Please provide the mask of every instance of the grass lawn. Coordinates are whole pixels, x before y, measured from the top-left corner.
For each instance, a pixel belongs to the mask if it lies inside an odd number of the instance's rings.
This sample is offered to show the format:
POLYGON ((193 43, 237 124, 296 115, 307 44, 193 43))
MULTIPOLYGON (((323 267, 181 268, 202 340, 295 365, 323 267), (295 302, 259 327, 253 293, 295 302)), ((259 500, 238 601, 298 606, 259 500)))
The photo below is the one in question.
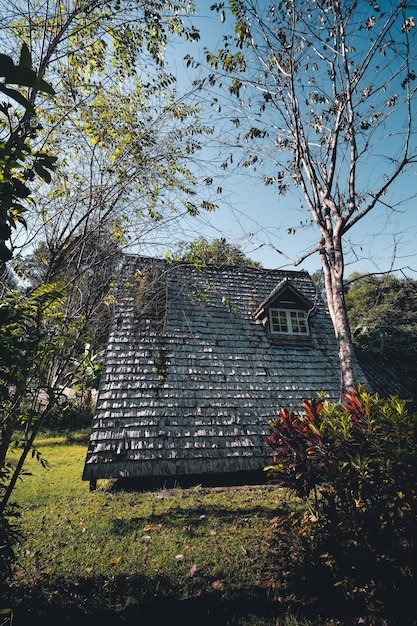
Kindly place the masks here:
POLYGON ((44 624, 64 622, 90 625, 92 620, 110 618, 113 624, 165 623, 261 626, 287 626, 357 624, 357 618, 342 620, 335 609, 322 608, 313 591, 306 593, 291 587, 291 571, 286 571, 291 560, 291 547, 279 540, 280 521, 296 505, 283 490, 267 484, 222 488, 207 488, 197 485, 187 489, 163 488, 152 491, 117 491, 112 481, 99 481, 97 490, 90 492, 88 483, 81 480, 87 445, 84 439, 74 437, 70 440, 64 437, 38 439, 38 448, 50 466, 46 470, 34 458, 27 462, 25 475, 16 488, 14 498, 21 510, 22 541, 18 546, 15 574, 2 606, 13 606, 13 626, 20 626, 38 618, 44 624))

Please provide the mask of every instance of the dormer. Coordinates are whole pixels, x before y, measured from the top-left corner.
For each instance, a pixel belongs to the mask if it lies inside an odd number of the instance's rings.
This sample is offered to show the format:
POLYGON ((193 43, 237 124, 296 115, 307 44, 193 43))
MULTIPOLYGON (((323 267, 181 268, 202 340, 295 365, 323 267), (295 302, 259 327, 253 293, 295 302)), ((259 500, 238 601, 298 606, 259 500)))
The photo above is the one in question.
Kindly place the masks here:
POLYGON ((264 326, 273 342, 281 342, 297 344, 311 342, 310 325, 310 318, 316 312, 316 308, 315 304, 290 283, 289 278, 284 278, 264 300, 255 311, 254 316, 256 322, 264 326))

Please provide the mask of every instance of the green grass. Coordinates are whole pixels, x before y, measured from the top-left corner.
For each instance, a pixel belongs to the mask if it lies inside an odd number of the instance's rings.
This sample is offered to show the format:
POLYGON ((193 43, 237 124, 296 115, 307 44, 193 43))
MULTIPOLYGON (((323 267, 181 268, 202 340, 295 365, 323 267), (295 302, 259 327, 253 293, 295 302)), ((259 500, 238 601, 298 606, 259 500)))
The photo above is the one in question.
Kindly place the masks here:
POLYGON ((286 492, 270 485, 217 488, 162 489, 148 492, 116 491, 111 481, 99 481, 97 490, 90 493, 88 483, 81 480, 86 451, 85 437, 79 436, 38 438, 38 448, 50 466, 46 470, 34 459, 29 460, 24 469, 28 472, 18 484, 13 497, 21 509, 22 539, 16 550, 17 562, 6 605, 14 608, 14 626, 25 625, 32 616, 39 616, 44 624, 61 621, 91 624, 92 619, 111 618, 113 623, 137 624, 139 619, 158 624, 173 622, 183 624, 220 624, 253 626, 280 625, 341 624, 340 620, 313 616, 308 603, 284 587, 277 530, 280 517, 286 516, 294 504, 289 501, 286 492))

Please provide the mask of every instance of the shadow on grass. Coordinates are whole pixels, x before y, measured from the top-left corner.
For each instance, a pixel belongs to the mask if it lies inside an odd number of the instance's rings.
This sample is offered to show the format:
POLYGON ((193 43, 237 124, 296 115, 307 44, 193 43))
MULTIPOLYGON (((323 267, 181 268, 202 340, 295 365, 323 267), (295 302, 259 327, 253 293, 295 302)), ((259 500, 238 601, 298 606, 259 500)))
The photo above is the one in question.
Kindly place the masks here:
POLYGON ((271 507, 253 505, 253 487, 269 489, 275 489, 274 486, 259 482, 263 474, 252 472, 242 473, 236 474, 218 474, 187 477, 181 477, 179 483, 177 478, 169 477, 160 477, 152 480, 152 487, 149 479, 145 480, 133 479, 118 480, 109 490, 115 492, 123 491, 134 492, 155 492, 155 502, 167 502, 167 507, 158 512, 128 519, 113 519, 113 532, 119 536, 140 530, 144 523, 156 525, 160 523, 177 527, 186 524, 189 536, 203 532, 206 526, 213 517, 222 523, 240 526, 250 526, 253 518, 263 519, 267 523, 274 517, 289 512, 290 508, 284 501, 278 506, 275 502, 271 507), (216 492, 217 488, 222 491, 228 489, 232 492, 238 490, 242 492, 241 505, 237 507, 236 500, 233 500, 233 508, 224 507, 218 502, 208 503, 205 497, 208 493, 216 492), (178 499, 178 489, 182 490, 182 497, 178 499), (176 499, 176 503, 172 507, 170 503, 171 499, 176 499), (247 507, 245 500, 247 493, 247 507))
POLYGON ((184 626, 305 626, 416 626, 417 620, 416 595, 412 594, 403 600, 398 607, 388 606, 387 614, 382 618, 375 615, 367 616, 363 605, 347 602, 340 590, 334 587, 322 568, 296 576, 288 588, 260 586, 241 587, 231 592, 226 589, 212 589, 209 580, 196 581, 196 586, 188 588, 188 597, 184 598, 181 586, 173 584, 170 579, 160 574, 149 576, 133 572, 127 576, 96 577, 92 575, 76 580, 46 575, 24 585, 10 586, 2 598, 3 606, 13 607, 13 626, 26 626, 31 623, 40 623, 44 626, 60 624, 74 624, 78 626, 89 626, 100 623, 130 626, 148 624, 156 625, 177 624, 184 626))
POLYGON ((120 491, 143 492, 156 491, 162 489, 171 489, 178 488, 185 489, 198 486, 202 487, 213 488, 237 487, 242 486, 258 486, 273 487, 267 481, 265 472, 261 469, 260 470, 205 474, 179 475, 169 475, 128 478, 119 478, 114 481, 109 488, 109 491, 120 491))
POLYGON ((253 518, 264 520, 266 524, 270 523, 272 516, 283 515, 288 511, 282 507, 276 507, 273 513, 269 507, 255 506, 240 507, 237 511, 236 507, 232 510, 222 507, 217 504, 209 505, 203 502, 183 509, 178 507, 165 510, 155 513, 124 519, 117 518, 113 520, 113 528, 112 532, 118 536, 128 535, 134 532, 141 532, 145 522, 156 526, 161 523, 165 528, 169 527, 178 528, 181 524, 187 527, 187 536, 199 535, 207 532, 208 528, 212 526, 214 517, 220 524, 228 524, 240 527, 251 527, 253 518))
POLYGON ((358 624, 357 619, 344 613, 343 620, 336 606, 325 607, 324 612, 318 612, 317 607, 304 600, 284 601, 263 588, 242 589, 233 597, 225 597, 220 591, 198 593, 194 598, 181 599, 176 595, 179 591, 170 587, 169 581, 159 575, 151 580, 145 577, 136 575, 128 577, 116 577, 110 580, 90 578, 70 583, 65 580, 42 580, 22 594, 23 589, 19 590, 19 602, 14 604, 13 626, 25 626, 39 621, 44 626, 54 626, 58 623, 88 626, 99 621, 105 623, 133 625, 151 623, 156 625, 175 624, 182 626, 236 626, 240 624, 252 624, 269 626, 284 623, 284 619, 290 615, 295 619, 299 616, 300 624, 358 624))

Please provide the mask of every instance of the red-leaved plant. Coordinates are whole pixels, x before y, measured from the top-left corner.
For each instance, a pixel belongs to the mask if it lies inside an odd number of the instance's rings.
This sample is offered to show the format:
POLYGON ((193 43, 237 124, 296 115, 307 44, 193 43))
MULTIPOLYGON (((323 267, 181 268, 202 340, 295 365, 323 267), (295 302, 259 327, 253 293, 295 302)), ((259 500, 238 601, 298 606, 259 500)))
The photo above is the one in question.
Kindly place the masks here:
POLYGON ((271 432, 268 441, 274 455, 274 463, 265 469, 269 480, 293 490, 305 502, 306 510, 296 534, 308 542, 309 563, 319 563, 330 571, 334 582, 350 599, 359 597, 365 606, 372 611, 397 611, 408 606, 417 593, 417 415, 408 412, 405 401, 394 396, 383 398, 368 392, 362 384, 344 396, 341 403, 333 404, 325 401, 322 394, 318 399, 305 401, 300 411, 281 409, 277 417, 270 422, 271 432))
POLYGON ((295 409, 281 409, 275 419, 270 421, 271 433, 268 438, 268 443, 274 453, 274 464, 265 468, 268 480, 294 490, 310 506, 309 495, 314 492, 315 515, 317 512, 317 485, 324 480, 328 464, 331 460, 332 453, 326 439, 326 427, 320 416, 325 402, 319 398, 303 402, 303 413, 297 413, 295 409))

